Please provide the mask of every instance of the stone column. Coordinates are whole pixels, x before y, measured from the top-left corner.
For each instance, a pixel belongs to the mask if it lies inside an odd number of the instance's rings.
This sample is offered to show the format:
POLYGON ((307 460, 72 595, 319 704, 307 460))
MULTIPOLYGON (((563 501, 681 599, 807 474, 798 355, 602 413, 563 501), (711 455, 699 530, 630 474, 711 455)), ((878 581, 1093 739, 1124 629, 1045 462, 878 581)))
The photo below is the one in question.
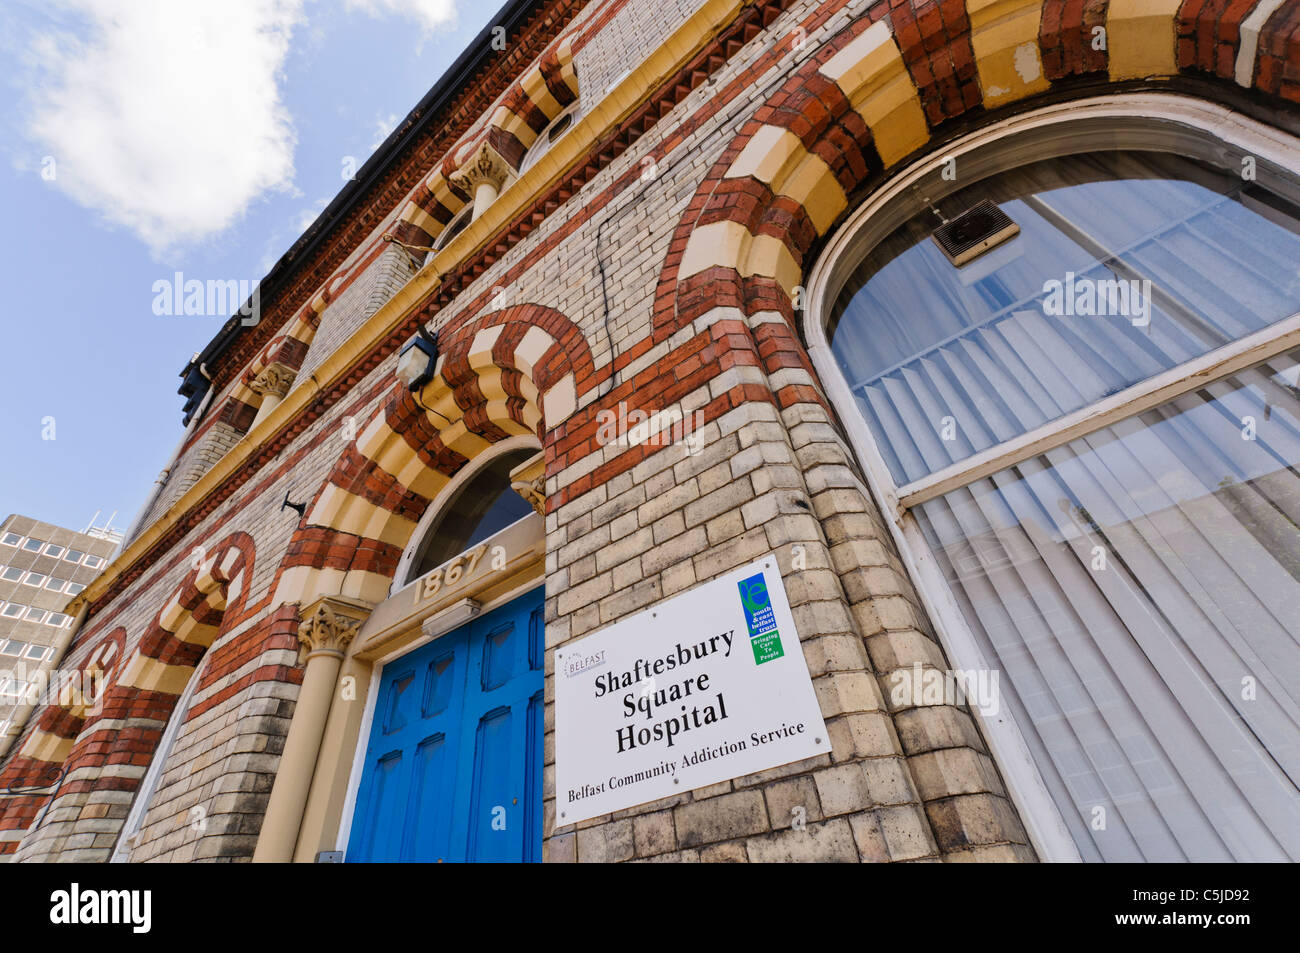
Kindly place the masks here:
POLYGON ((253 429, 278 406, 290 388, 296 375, 296 371, 280 362, 273 362, 265 367, 249 384, 250 389, 264 397, 249 430, 253 429))
POLYGON ((371 609, 371 604, 339 596, 325 596, 310 605, 303 611, 299 634, 300 651, 305 654, 305 673, 253 859, 257 862, 288 862, 292 859, 340 668, 348 648, 371 609))
POLYGON ((473 196, 473 209, 471 220, 477 219, 497 197, 510 171, 510 166, 498 152, 485 142, 468 162, 450 177, 451 184, 473 196))

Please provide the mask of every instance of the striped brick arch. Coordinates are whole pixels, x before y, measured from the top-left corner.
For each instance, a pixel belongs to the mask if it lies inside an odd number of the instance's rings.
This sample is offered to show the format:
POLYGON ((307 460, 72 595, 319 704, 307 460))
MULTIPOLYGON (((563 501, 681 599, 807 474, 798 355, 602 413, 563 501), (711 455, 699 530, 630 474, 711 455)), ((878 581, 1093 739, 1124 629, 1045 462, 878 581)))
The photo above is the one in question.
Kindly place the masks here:
POLYGON ((925 148, 938 126, 978 109, 993 110, 1064 86, 1094 94, 1107 83, 1185 75, 1250 90, 1281 108, 1300 103, 1300 0, 897 0, 876 4, 827 42, 764 103, 711 170, 680 221, 656 292, 655 339, 662 340, 715 307, 733 306, 751 315, 774 310, 790 318, 809 252, 847 209, 856 190, 925 148), (1098 28, 1104 28, 1104 44, 1094 44, 1098 28))
POLYGON ((585 391, 596 384, 592 351, 580 330, 559 312, 537 305, 521 304, 439 332, 440 350, 435 377, 416 396, 399 383, 385 405, 362 425, 317 494, 290 543, 275 595, 276 604, 307 603, 322 595, 342 595, 375 603, 385 598, 403 552, 428 505, 467 462, 501 440, 518 435, 533 435, 543 448, 551 448, 585 391))
MULTIPOLYGON (((43 827, 76 824, 79 820, 109 818, 111 806, 121 802, 120 792, 134 792, 147 769, 176 704, 205 653, 222 631, 224 621, 241 617, 255 556, 252 537, 237 531, 208 552, 194 554, 197 563, 128 654, 126 629, 78 640, 76 671, 100 670, 104 687, 98 704, 88 705, 83 697, 59 697, 33 714, 26 733, 0 776, 0 789, 44 784, 66 771, 43 827), (66 817, 61 809, 67 805, 75 811, 66 817)), ((50 796, 45 794, 0 800, 0 831, 26 829, 50 796)), ((0 853, 17 848, 15 843, 0 845, 0 853)))
POLYGON ((471 202, 473 198, 450 184, 454 172, 473 158, 483 144, 491 146, 514 170, 518 170, 525 154, 545 128, 567 107, 578 100, 578 82, 574 64, 574 35, 570 33, 558 38, 524 74, 514 81, 482 125, 468 135, 426 176, 400 214, 392 235, 399 241, 416 246, 432 246, 458 212, 471 202))

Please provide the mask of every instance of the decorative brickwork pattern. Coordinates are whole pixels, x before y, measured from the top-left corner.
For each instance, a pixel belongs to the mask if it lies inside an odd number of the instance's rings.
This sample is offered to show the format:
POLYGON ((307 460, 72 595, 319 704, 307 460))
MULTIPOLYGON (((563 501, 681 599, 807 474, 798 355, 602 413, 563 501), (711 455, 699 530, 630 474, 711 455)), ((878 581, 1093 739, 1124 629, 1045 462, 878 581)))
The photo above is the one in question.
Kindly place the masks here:
MULTIPOLYGON (((573 825, 555 824, 553 673, 546 685, 546 861, 1033 860, 1036 855, 975 719, 960 705, 895 706, 885 686, 894 671, 949 666, 801 342, 800 288, 823 239, 884 179, 959 131, 1050 99, 1103 94, 1118 82, 1220 91, 1246 110, 1297 126, 1300 4, 962 0, 792 0, 742 6, 683 54, 680 67, 491 238, 463 258, 298 412, 182 513, 171 512, 153 548, 115 573, 70 650, 66 666, 89 665, 121 640, 105 715, 54 705, 38 712, 0 778, 36 790, 0 800, 0 855, 23 838, 19 859, 105 859, 179 695, 197 669, 199 681, 136 838, 132 859, 246 859, 252 853, 298 690, 298 607, 331 595, 381 604, 421 517, 464 464, 512 436, 545 450, 546 670, 555 648, 770 552, 778 559, 832 747, 829 754, 573 825), (691 422, 690 440, 611 442, 600 435, 601 412, 675 412, 691 422), (393 377, 397 351, 422 323, 439 334, 435 378, 414 395, 393 377), (220 556, 214 572, 191 567, 196 546, 220 556), (38 786, 67 768, 57 799, 38 786), (306 504, 305 516, 280 507, 284 497, 306 504)), ((495 66, 437 136, 400 160, 386 187, 301 270, 268 321, 213 369, 221 409, 194 433, 177 472, 232 432, 246 433, 259 396, 246 384, 276 360, 306 379, 409 280, 414 261, 382 236, 427 244, 469 198, 448 184, 468 148, 486 141, 508 161, 601 70, 617 75, 603 35, 647 16, 644 0, 575 4, 556 0, 506 77, 495 66)), ((696 4, 655 9, 669 35, 696 4)))

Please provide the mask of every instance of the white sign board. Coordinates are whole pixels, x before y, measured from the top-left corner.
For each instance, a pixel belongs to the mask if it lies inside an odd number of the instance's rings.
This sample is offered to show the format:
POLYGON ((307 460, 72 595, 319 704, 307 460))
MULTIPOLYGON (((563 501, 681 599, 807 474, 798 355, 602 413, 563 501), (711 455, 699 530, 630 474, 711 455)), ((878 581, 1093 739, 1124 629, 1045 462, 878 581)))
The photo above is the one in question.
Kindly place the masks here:
POLYGON ((555 651, 557 827, 828 752, 830 744, 804 659, 775 557, 771 555, 555 651))

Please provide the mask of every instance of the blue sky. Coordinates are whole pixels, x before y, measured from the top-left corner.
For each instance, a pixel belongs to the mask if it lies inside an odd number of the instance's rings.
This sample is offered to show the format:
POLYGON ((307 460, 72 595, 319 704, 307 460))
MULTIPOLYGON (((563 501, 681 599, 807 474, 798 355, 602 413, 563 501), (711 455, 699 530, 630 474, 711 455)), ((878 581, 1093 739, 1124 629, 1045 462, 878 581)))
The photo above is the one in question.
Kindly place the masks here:
POLYGON ((122 529, 131 521, 182 434, 178 372, 229 316, 156 316, 153 283, 181 271, 187 279, 260 279, 340 189, 347 156, 359 167, 497 11, 501 3, 446 0, 9 0, 0 9, 0 55, 8 66, 0 103, 0 500, 0 518, 12 511, 81 530, 97 509, 122 529))

